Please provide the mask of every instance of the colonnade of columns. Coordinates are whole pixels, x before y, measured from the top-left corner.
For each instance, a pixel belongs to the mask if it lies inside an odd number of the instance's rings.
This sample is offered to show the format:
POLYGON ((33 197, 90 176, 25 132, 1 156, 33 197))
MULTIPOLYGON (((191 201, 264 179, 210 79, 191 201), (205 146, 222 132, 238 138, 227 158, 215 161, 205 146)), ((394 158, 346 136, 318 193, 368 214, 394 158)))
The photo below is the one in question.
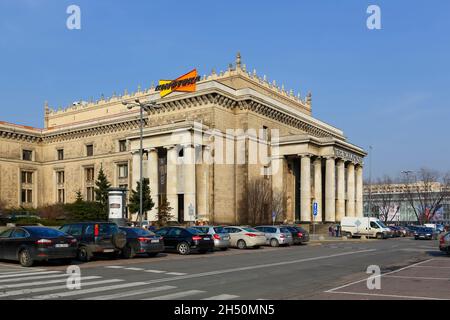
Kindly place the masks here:
MULTIPOLYGON (((183 181, 178 181, 179 177, 179 163, 178 165, 179 149, 176 145, 166 146, 167 153, 166 180, 166 197, 172 209, 172 214, 177 220, 179 209, 179 194, 184 194, 184 221, 192 221, 196 215, 197 207, 196 183, 195 146, 191 144, 183 145, 184 153, 182 164, 183 181), (180 193, 179 186, 181 185, 183 190, 180 193)), ((158 195, 163 191, 159 190, 160 182, 160 176, 158 158, 158 152, 157 148, 151 148, 147 150, 148 154, 147 172, 143 176, 149 178, 149 185, 151 192, 152 199, 155 204, 154 208, 149 213, 149 220, 157 220, 157 208, 160 204, 158 200, 158 195)), ((132 184, 131 188, 135 189, 140 176, 139 161, 140 161, 139 152, 134 152, 132 160, 132 184)))
POLYGON ((363 217, 363 169, 361 165, 335 157, 325 157, 325 193, 323 196, 322 179, 322 158, 315 157, 311 168, 311 159, 314 157, 310 155, 300 155, 300 218, 302 222, 312 222, 312 202, 318 202, 318 212, 315 218, 315 222, 322 222, 323 203, 322 199, 325 198, 325 208, 324 216, 325 222, 331 222, 340 221, 344 217, 363 217), (313 172, 314 178, 311 177, 311 171, 313 172))

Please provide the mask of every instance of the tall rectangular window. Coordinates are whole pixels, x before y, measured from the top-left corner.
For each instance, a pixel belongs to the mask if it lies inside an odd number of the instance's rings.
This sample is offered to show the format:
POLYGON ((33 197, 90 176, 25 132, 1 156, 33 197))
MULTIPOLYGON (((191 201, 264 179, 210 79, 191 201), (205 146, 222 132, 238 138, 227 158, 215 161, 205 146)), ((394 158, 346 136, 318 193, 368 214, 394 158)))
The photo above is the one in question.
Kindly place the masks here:
POLYGON ((57 174, 57 183, 60 184, 64 184, 65 182, 65 172, 63 171, 58 171, 57 174))
POLYGON ((58 151, 57 149, 57 159, 61 161, 62 160, 64 160, 64 151, 63 149, 59 149, 58 151))
POLYGON ((120 152, 124 152, 127 151, 127 145, 126 140, 120 140, 119 143, 119 150, 120 152))
POLYGON ((27 161, 33 161, 33 151, 29 150, 23 150, 22 153, 22 160, 27 161))
POLYGON ((118 175, 119 179, 129 178, 128 177, 128 165, 126 164, 120 164, 122 165, 118 165, 118 171, 119 171, 118 175))
POLYGON ((93 202, 95 199, 95 194, 94 187, 87 187, 86 189, 87 201, 89 202, 93 202))
POLYGON ((26 171, 22 171, 21 174, 21 183, 24 184, 32 184, 33 182, 33 172, 26 171))
POLYGON ((94 168, 86 168, 85 171, 85 176, 86 182, 93 182, 94 180, 94 168))
POLYGON ((65 190, 63 189, 58 189, 58 203, 65 203, 65 190))
POLYGON ((88 144, 90 145, 86 145, 86 155, 89 157, 93 156, 94 152, 94 149, 92 144, 88 144))
POLYGON ((32 190, 30 189, 22 189, 21 192, 21 200, 22 204, 31 204, 33 201, 32 190))

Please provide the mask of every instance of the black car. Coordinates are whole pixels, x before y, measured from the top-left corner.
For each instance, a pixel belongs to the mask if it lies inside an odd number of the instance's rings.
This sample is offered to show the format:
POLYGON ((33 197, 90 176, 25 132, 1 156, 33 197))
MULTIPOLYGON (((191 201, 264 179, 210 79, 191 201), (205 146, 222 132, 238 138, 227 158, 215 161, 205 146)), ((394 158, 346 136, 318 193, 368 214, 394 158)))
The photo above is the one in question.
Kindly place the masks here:
POLYGON ((205 253, 214 249, 214 241, 211 235, 205 234, 198 230, 193 228, 173 227, 165 227, 160 229, 155 232, 158 236, 162 236, 164 240, 165 251, 175 251, 182 255, 186 255, 194 251, 201 253, 205 253))
POLYGON ((300 227, 296 226, 283 226, 285 227, 291 232, 293 239, 294 244, 302 244, 308 242, 309 242, 309 234, 307 231, 300 227))
POLYGON ((116 258, 127 243, 126 234, 120 230, 117 224, 108 222, 82 222, 80 223, 75 223, 63 225, 60 230, 71 235, 77 239, 78 243, 78 248, 77 259, 83 262, 88 262, 93 257, 98 254, 109 254, 111 258, 116 258))
POLYGON ((127 240, 126 246, 122 250, 122 256, 127 259, 133 258, 137 254, 146 254, 149 256, 155 256, 159 253, 164 251, 164 243, 162 237, 158 236, 151 232, 142 228, 132 227, 120 227, 120 230, 125 231, 127 240))
POLYGON ((77 240, 73 237, 61 231, 45 227, 25 226, 5 230, 0 235, 0 259, 16 261, 19 261, 22 266, 27 267, 31 267, 37 261, 64 260, 68 262, 75 258, 77 254, 77 240))
POLYGON ((415 240, 422 239, 429 240, 433 240, 435 237, 435 233, 434 229, 425 227, 419 227, 421 228, 417 228, 414 232, 414 236, 415 240))

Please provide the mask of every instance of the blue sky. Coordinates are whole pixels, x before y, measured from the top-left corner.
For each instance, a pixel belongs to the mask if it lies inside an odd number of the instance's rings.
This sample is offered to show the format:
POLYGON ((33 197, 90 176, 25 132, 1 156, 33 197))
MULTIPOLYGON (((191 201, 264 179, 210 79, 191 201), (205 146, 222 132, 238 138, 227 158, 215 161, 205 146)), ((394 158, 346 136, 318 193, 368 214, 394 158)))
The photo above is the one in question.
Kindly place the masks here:
POLYGON ((51 106, 65 106, 76 100, 110 96, 113 92, 134 91, 139 84, 146 88, 159 79, 175 77, 195 67, 203 74, 226 69, 228 63, 234 62, 235 52, 240 51, 248 68, 253 69, 305 95, 310 89, 313 93, 313 116, 344 130, 350 141, 367 149, 373 145, 372 170, 374 178, 387 174, 397 177, 401 170, 427 167, 449 172, 450 66, 450 2, 446 0, 418 1, 309 0, 301 1, 229 1, 89 0, 0 0, 0 120, 43 127, 43 103, 47 99, 51 106), (82 30, 66 29, 66 8, 71 4, 80 5, 82 15, 82 30), (367 7, 371 4, 380 5, 382 12, 382 30, 366 29, 367 7))

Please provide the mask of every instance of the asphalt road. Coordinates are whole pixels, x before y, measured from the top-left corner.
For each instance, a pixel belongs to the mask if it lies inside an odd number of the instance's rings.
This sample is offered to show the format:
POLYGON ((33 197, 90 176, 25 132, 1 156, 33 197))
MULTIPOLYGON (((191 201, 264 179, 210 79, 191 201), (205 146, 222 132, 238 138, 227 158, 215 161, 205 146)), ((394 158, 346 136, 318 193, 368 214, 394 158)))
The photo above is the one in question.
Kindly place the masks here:
POLYGON ((154 258, 137 258, 130 260, 99 260, 79 265, 82 275, 81 290, 69 290, 66 286, 67 277, 66 266, 54 264, 44 264, 28 269, 4 261, 0 262, 0 299, 98 299, 167 300, 184 299, 199 300, 206 299, 235 300, 280 299, 450 299, 450 257, 439 253, 437 241, 417 241, 407 238, 399 239, 313 243, 306 245, 283 248, 268 248, 243 250, 231 249, 226 252, 182 256, 175 254, 162 254, 154 258), (380 277, 381 288, 373 290, 367 289, 367 267, 378 266, 384 276, 380 277))

